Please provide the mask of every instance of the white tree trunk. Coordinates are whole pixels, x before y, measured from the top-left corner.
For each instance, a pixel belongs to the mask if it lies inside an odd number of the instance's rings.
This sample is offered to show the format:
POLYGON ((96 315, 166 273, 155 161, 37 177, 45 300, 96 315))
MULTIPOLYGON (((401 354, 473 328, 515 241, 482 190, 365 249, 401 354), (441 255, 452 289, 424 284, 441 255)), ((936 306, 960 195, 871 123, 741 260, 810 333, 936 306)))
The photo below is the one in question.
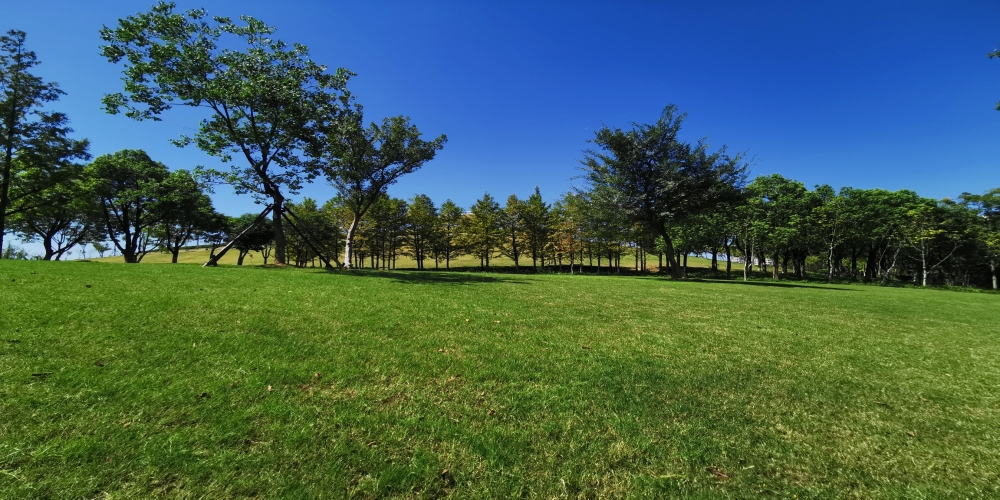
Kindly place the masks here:
POLYGON ((345 256, 344 267, 348 269, 353 265, 353 240, 361 218, 358 214, 355 214, 347 233, 345 244, 345 256))

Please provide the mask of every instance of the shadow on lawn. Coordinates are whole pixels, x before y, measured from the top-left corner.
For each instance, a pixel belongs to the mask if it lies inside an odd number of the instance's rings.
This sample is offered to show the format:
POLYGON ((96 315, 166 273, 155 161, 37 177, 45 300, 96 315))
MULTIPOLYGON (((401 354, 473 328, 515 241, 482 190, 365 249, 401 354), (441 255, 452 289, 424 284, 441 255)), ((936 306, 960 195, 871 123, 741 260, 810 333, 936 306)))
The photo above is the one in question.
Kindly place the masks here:
POLYGON ((353 270, 344 273, 361 278, 378 278, 395 280, 400 283, 411 284, 439 284, 456 285, 502 283, 515 284, 527 284, 527 282, 505 277, 491 276, 466 272, 401 271, 383 271, 353 270))
POLYGON ((851 288, 844 288, 833 286, 820 286, 807 284, 782 282, 764 281, 744 281, 717 279, 688 278, 682 281, 691 282, 726 284, 755 286, 789 288, 806 288, 827 290, 850 291, 859 291, 851 288))

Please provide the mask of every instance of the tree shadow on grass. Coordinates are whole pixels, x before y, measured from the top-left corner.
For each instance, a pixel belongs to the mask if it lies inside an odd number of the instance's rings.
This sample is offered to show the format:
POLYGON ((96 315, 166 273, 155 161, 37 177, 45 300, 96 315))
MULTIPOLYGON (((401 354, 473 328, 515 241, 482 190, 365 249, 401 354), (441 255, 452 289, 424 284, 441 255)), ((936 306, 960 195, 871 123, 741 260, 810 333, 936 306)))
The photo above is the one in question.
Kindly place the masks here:
POLYGON ((374 278, 389 279, 406 284, 449 285, 488 284, 494 283, 515 284, 527 284, 527 282, 511 278, 498 276, 464 272, 407 271, 397 270, 393 271, 357 270, 335 272, 359 278, 374 278))
POLYGON ((764 281, 745 281, 718 279, 689 278, 682 281, 689 282, 740 285, 768 287, 789 288, 803 288, 827 290, 848 291, 858 291, 857 289, 832 286, 822 286, 799 283, 764 281))

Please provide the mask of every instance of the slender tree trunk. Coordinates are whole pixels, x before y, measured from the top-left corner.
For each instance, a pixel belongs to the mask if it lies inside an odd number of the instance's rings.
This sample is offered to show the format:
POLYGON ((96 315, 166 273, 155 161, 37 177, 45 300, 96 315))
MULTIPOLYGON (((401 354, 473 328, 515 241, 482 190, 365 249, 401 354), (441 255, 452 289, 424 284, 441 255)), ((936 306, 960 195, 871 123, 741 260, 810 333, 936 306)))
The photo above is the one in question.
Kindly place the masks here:
POLYGON ((353 262, 353 242, 361 217, 359 213, 354 213, 353 216, 352 221, 348 229, 345 241, 345 264, 353 262))
POLYGON ((248 252, 246 251, 240 250, 239 252, 237 264, 239 266, 243 266, 244 262, 244 259, 248 252))
POLYGON ((728 243, 728 237, 727 242, 724 246, 725 251, 726 255, 726 278, 731 279, 731 267, 732 262, 731 251, 731 245, 732 244, 728 243))
POLYGON ((717 259, 718 249, 717 247, 713 247, 711 248, 712 258, 711 265, 711 269, 713 273, 718 271, 718 263, 717 259))
POLYGON ((780 255, 777 249, 774 253, 774 258, 772 264, 772 278, 776 280, 780 279, 779 275, 778 262, 780 255))
POLYGON ((682 276, 687 279, 688 265, 687 267, 688 258, 688 254, 686 251, 683 256, 682 276))
POLYGON ((996 290, 998 289, 998 279, 995 262, 991 261, 990 266, 992 277, 992 281, 993 289, 996 290))
POLYGON ((274 254, 274 260, 277 265, 286 265, 286 249, 287 243, 282 223, 284 207, 283 208, 284 197, 279 193, 275 192, 272 196, 273 203, 272 212, 272 216, 274 235, 274 243, 275 247, 274 254))

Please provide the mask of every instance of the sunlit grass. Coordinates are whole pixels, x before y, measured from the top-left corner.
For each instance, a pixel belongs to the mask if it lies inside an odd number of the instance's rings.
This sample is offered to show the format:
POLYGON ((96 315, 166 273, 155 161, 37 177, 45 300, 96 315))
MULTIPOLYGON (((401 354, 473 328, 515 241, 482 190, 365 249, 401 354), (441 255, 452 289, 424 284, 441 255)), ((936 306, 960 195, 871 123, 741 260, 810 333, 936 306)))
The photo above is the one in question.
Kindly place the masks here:
POLYGON ((412 272, 337 272, 252 267, 146 266, 0 261, 0 498, 425 497, 451 493, 460 497, 731 497, 988 498, 1000 495, 1000 341, 1000 296, 878 287, 671 281, 659 278, 412 272))

